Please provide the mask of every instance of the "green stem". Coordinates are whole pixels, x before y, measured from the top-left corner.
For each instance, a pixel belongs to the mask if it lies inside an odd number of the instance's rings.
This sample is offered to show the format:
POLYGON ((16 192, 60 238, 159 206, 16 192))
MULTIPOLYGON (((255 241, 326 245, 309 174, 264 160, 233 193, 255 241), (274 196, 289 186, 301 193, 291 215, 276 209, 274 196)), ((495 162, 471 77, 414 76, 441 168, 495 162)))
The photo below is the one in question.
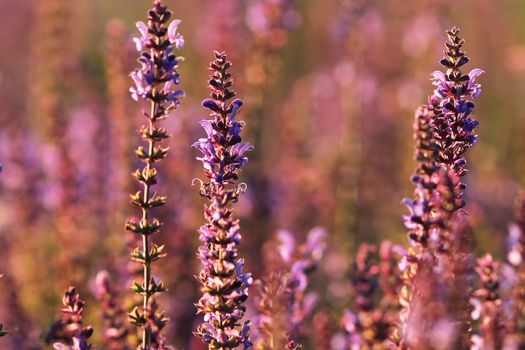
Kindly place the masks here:
MULTIPOLYGON (((143 285, 144 289, 143 298, 143 307, 145 315, 147 316, 150 295, 151 269, 151 265, 149 251, 150 253, 150 243, 148 235, 144 234, 142 238, 142 251, 145 261, 143 265, 143 276, 144 280, 143 285)), ((152 93, 154 99, 151 103, 151 108, 149 124, 149 131, 151 135, 153 132, 154 124, 153 119, 157 112, 157 104, 155 100, 156 93, 155 88, 152 93)), ((142 347, 145 349, 149 349, 151 335, 151 331, 149 327, 145 326, 142 333, 142 347)), ((145 204, 150 200, 151 187, 148 183, 144 183, 143 196, 145 204)), ((143 207, 142 214, 142 220, 143 224, 147 224, 149 221, 149 209, 143 207)), ((154 147, 154 139, 148 139, 148 153, 153 155, 154 147)), ((145 173, 148 174, 153 166, 151 158, 146 162, 145 169, 145 173)))

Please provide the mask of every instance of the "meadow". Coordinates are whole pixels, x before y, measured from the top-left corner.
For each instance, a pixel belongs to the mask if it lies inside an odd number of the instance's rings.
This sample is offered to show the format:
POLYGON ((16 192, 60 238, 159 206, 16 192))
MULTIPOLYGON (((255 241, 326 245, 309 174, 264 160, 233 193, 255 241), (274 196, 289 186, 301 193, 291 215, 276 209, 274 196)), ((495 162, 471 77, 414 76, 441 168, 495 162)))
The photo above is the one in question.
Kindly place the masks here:
POLYGON ((0 252, 0 350, 117 350, 229 350, 383 350, 518 350, 525 349, 525 101, 525 2, 518 0, 76 0, 0 0, 0 164, 0 252))

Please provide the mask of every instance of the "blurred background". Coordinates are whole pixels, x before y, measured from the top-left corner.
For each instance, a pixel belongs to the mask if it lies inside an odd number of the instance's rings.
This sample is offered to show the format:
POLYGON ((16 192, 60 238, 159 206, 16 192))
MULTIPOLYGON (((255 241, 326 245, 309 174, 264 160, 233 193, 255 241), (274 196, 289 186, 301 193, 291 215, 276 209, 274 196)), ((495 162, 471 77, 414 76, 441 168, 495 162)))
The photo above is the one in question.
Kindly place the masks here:
MULTIPOLYGON (((272 269, 270 256, 275 253, 275 232, 286 229, 301 243, 312 228, 322 226, 327 232, 328 250, 309 287, 320 295, 319 306, 337 318, 348 301, 348 265, 357 243, 387 239, 406 245, 406 233, 400 217, 407 211, 399 202, 413 191, 409 177, 414 168, 412 131, 413 113, 432 91, 430 73, 439 67, 446 29, 459 25, 471 63, 465 69, 481 68, 487 72, 480 79, 484 90, 476 105, 479 141, 468 154, 467 207, 474 228, 477 251, 503 256, 507 226, 513 219, 514 198, 525 180, 525 2, 518 0, 252 0, 164 0, 182 22, 180 29, 186 40, 180 72, 187 97, 166 124, 171 133, 169 158, 160 165, 159 190, 168 195, 168 205, 160 209, 165 225, 157 240, 167 244, 169 254, 157 270, 170 289, 162 302, 173 322, 168 333, 172 344, 185 349, 202 349, 200 341, 191 335, 196 323, 194 303, 199 297, 195 275, 200 267, 195 255, 203 202, 191 180, 204 176, 191 144, 204 134, 197 121, 208 117, 200 102, 207 94, 208 63, 214 50, 225 50, 231 58, 238 96, 246 102, 240 117, 246 122, 245 139, 256 146, 241 180, 249 187, 236 209, 243 231, 242 255, 247 257, 247 269, 259 278, 272 269)), ((145 19, 150 0, 0 0, 0 160, 2 164, 0 206, 1 274, 0 319, 13 334, 0 340, 2 349, 39 349, 39 337, 59 308, 61 293, 73 283, 87 300, 88 322, 100 325, 92 289, 94 277, 101 268, 111 272, 122 291, 126 291, 129 247, 134 241, 123 229, 126 218, 135 214, 127 195, 136 190, 130 174, 138 165, 132 150, 140 143, 136 130, 142 121, 141 106, 129 98, 129 72, 136 67, 136 52, 131 37, 138 35, 133 23, 145 19)))

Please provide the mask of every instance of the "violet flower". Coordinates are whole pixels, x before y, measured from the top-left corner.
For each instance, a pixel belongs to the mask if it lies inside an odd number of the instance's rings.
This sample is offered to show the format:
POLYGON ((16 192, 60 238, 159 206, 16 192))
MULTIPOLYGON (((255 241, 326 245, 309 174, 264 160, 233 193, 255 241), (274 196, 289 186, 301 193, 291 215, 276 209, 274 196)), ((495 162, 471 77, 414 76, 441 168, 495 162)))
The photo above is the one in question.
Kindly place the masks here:
POLYGON ((140 55, 138 60, 142 67, 130 74, 135 84, 130 90, 133 99, 149 101, 151 111, 143 112, 149 123, 140 128, 140 134, 147 146, 139 146, 135 152, 144 165, 143 169, 137 169, 133 175, 143 188, 131 197, 133 203, 141 209, 141 219, 128 221, 126 228, 142 238, 142 247, 137 247, 132 253, 132 260, 143 267, 143 279, 141 283, 133 282, 131 287, 134 292, 142 297, 142 308, 135 307, 129 315, 130 323, 142 329, 142 338, 140 349, 145 350, 165 348, 165 341, 160 332, 168 321, 163 312, 157 310, 158 306, 154 299, 155 294, 165 291, 163 283, 154 278, 152 272, 152 263, 165 256, 164 246, 159 246, 150 241, 150 236, 158 232, 161 225, 159 220, 151 216, 151 209, 166 204, 166 197, 152 191, 152 186, 157 183, 157 171, 155 164, 166 157, 168 149, 158 144, 169 137, 168 131, 162 127, 158 126, 158 122, 167 118, 179 104, 184 91, 175 88, 181 82, 177 70, 181 58, 174 55, 174 49, 182 47, 183 39, 177 32, 178 20, 170 21, 172 14, 159 0, 155 0, 153 7, 148 13, 148 23, 137 22, 137 27, 142 35, 134 40, 140 55))
POLYGON ((458 198, 451 199, 454 210, 448 215, 430 215, 434 211, 436 205, 444 206, 443 198, 435 190, 440 178, 443 180, 463 177, 467 172, 464 154, 467 149, 474 145, 477 138, 473 131, 478 122, 470 118, 475 104, 468 97, 476 98, 480 92, 480 87, 474 80, 483 72, 477 68, 467 75, 461 73, 460 68, 470 60, 461 49, 465 41, 459 37, 459 31, 456 27, 447 32, 450 41, 446 45, 445 57, 440 61, 448 70, 444 73, 439 71, 433 72, 435 89, 427 106, 420 107, 416 113, 416 121, 414 125, 416 144, 416 158, 418 166, 411 180, 416 184, 414 199, 405 199, 405 203, 410 210, 410 214, 404 217, 405 225, 409 231, 409 241, 411 245, 420 249, 427 250, 429 244, 434 245, 432 254, 436 252, 443 252, 443 247, 449 245, 439 235, 443 236, 445 230, 440 230, 437 237, 431 237, 430 233, 433 226, 440 227, 447 224, 445 218, 449 219, 464 206, 462 199, 465 185, 459 181, 454 181, 454 194, 458 198), (444 174, 449 171, 453 173, 444 174))
POLYGON ((474 131, 479 122, 471 118, 475 106, 473 100, 481 94, 481 86, 474 81, 484 72, 480 69, 473 69, 467 74, 463 74, 460 68, 471 60, 461 51, 465 41, 459 37, 459 29, 454 28, 446 32, 449 40, 446 44, 445 57, 439 62, 447 68, 446 72, 436 71, 432 74, 435 87, 434 94, 429 99, 429 108, 433 115, 433 125, 435 129, 435 141, 439 148, 437 162, 453 170, 460 178, 467 173, 464 155, 465 151, 474 145, 478 137, 474 131))
POLYGON ((471 235, 463 208, 465 204, 462 196, 466 185, 460 181, 467 172, 465 154, 466 150, 474 145, 478 136, 473 132, 479 122, 471 118, 474 107, 472 100, 480 95, 481 89, 480 85, 475 83, 476 78, 484 71, 475 69, 465 76, 459 69, 470 60, 462 50, 464 40, 459 37, 459 29, 453 28, 447 32, 449 41, 446 45, 445 57, 439 62, 447 68, 445 73, 437 71, 433 73, 435 89, 434 95, 429 98, 429 108, 433 129, 433 141, 438 149, 435 164, 441 168, 435 177, 436 188, 432 199, 433 217, 434 221, 431 240, 432 250, 436 259, 434 270, 437 278, 444 289, 444 301, 446 308, 447 316, 458 323, 457 336, 451 343, 460 348, 468 343, 470 324, 465 305, 469 301, 471 290, 471 280, 473 276, 473 257, 471 245, 471 235))
POLYGON ((183 90, 174 89, 180 82, 180 77, 177 71, 181 58, 174 55, 174 49, 181 49, 184 44, 184 38, 176 32, 181 20, 175 19, 168 24, 172 14, 166 7, 162 5, 160 0, 155 0, 154 7, 148 12, 148 24, 141 22, 135 23, 142 36, 133 39, 140 54, 138 61, 141 65, 140 69, 133 71, 130 75, 136 85, 129 89, 134 100, 144 99, 152 101, 157 100, 159 105, 156 115, 148 118, 161 119, 180 104, 180 99, 184 94, 183 90))
POLYGON ((215 60, 211 62, 210 67, 212 74, 208 84, 211 90, 211 99, 205 99, 202 104, 210 110, 211 119, 201 121, 201 125, 207 136, 193 144, 203 155, 197 158, 202 162, 207 182, 201 182, 200 194, 209 200, 209 204, 205 206, 204 215, 208 222, 199 228, 201 244, 197 254, 203 266, 198 278, 202 286, 201 290, 203 294, 197 304, 198 312, 204 314, 204 321, 198 328, 197 333, 210 349, 234 349, 242 344, 246 350, 252 346, 249 333, 249 320, 240 325, 246 310, 245 303, 248 297, 248 288, 252 283, 251 274, 243 272, 244 260, 238 257, 238 248, 241 238, 239 220, 234 218, 232 206, 246 187, 235 183, 240 171, 247 162, 246 152, 253 148, 249 143, 242 142, 241 133, 244 123, 237 121, 236 117, 243 103, 239 98, 229 102, 236 94, 231 88, 233 83, 228 70, 231 66, 224 53, 215 51, 215 60))

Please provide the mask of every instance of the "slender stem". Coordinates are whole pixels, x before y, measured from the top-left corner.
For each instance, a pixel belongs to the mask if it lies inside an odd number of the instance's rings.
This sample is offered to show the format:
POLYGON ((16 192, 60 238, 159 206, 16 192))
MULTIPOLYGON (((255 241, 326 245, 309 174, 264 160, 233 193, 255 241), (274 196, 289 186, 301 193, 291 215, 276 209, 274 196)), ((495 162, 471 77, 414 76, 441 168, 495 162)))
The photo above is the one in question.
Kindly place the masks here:
POLYGON ((149 236, 158 232, 161 224, 150 212, 152 208, 164 205, 167 199, 151 189, 156 183, 157 170, 155 164, 166 157, 167 149, 156 143, 169 137, 166 128, 157 127, 156 123, 166 118, 179 105, 183 92, 175 87, 179 82, 179 75, 177 71, 179 61, 173 51, 182 47, 183 39, 176 31, 179 20, 173 20, 169 23, 172 13, 159 0, 155 0, 153 7, 148 13, 148 23, 138 22, 137 27, 142 36, 134 39, 140 54, 139 61, 142 66, 131 73, 135 86, 130 89, 135 100, 146 100, 150 102, 150 113, 145 115, 149 122, 141 126, 140 133, 143 140, 136 150, 139 159, 144 163, 142 168, 135 171, 134 176, 137 181, 142 184, 142 189, 132 195, 132 202, 141 208, 142 216, 139 222, 132 219, 127 222, 126 228, 134 233, 142 235, 142 244, 132 251, 132 260, 142 265, 143 282, 134 281, 131 287, 138 294, 142 295, 142 306, 137 306, 129 313, 130 323, 138 328, 142 328, 142 337, 139 349, 144 350, 165 346, 166 338, 161 332, 168 320, 154 299, 155 294, 165 291, 162 281, 153 279, 152 265, 154 261, 164 257, 163 246, 157 246, 149 236))
MULTIPOLYGON (((148 235, 144 234, 142 238, 142 253, 145 259, 143 266, 143 276, 144 280, 143 285, 144 289, 143 298, 143 306, 145 314, 147 314, 149 304, 151 275, 151 263, 149 254, 150 250, 150 243, 148 235)), ((151 103, 151 108, 149 124, 149 132, 152 133, 154 128, 154 122, 152 118, 154 118, 157 112, 157 103, 155 99, 156 93, 154 88, 152 94, 154 99, 151 103)), ((142 340, 142 345, 144 349, 149 349, 150 341, 150 327, 143 327, 142 340)), ((146 204, 150 200, 151 187, 149 183, 144 183, 143 194, 143 199, 146 204)), ((149 220, 149 208, 142 208, 142 223, 147 224, 149 220)), ((155 143, 154 139, 149 139, 148 144, 148 154, 153 154, 155 143)), ((145 173, 148 174, 153 166, 151 159, 148 159, 145 166, 145 173)))

